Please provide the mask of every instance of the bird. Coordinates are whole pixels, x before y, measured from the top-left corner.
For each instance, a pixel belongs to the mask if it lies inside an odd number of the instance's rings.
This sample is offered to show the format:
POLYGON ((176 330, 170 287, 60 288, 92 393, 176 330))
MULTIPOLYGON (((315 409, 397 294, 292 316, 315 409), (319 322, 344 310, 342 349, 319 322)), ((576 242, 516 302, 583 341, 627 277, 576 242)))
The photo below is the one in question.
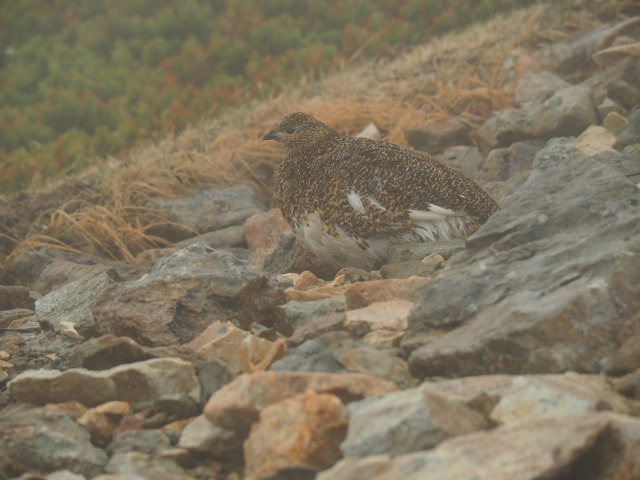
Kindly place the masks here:
POLYGON ((276 126, 263 136, 263 140, 275 140, 286 148, 286 157, 276 168, 273 175, 274 201, 297 238, 308 250, 338 268, 353 267, 371 271, 386 263, 390 246, 397 243, 425 242, 462 238, 482 224, 499 209, 498 205, 477 183, 428 155, 383 141, 345 135, 306 113, 296 112, 288 115, 276 126))

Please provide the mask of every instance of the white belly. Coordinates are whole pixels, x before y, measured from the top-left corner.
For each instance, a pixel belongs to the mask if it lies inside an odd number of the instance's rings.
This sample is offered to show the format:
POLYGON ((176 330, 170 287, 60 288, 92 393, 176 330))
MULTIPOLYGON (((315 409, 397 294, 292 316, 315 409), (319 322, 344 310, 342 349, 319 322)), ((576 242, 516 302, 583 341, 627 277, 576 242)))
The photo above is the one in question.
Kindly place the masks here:
POLYGON ((338 227, 333 227, 340 236, 336 237, 325 232, 317 215, 312 215, 294 231, 298 240, 317 256, 338 267, 345 267, 349 266, 369 270, 379 267, 387 261, 389 247, 393 244, 415 242, 422 242, 464 237, 464 221, 462 217, 443 216, 442 218, 416 219, 416 228, 398 237, 384 236, 369 237, 364 239, 369 247, 363 249, 352 237, 346 234, 338 227))

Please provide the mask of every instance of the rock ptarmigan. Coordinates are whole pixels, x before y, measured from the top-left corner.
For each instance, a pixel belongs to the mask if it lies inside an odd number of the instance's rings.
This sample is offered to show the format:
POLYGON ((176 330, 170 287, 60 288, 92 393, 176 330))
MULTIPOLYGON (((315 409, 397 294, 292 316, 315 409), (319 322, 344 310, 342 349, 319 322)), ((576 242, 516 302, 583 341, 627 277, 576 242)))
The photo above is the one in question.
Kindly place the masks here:
POLYGON ((292 113, 273 129, 264 135, 263 140, 277 140, 287 149, 287 157, 277 168, 274 175, 276 204, 300 241, 316 255, 339 267, 351 266, 370 270, 383 264, 387 258, 389 246, 397 243, 434 241, 466 237, 468 232, 486 221, 499 207, 484 190, 473 181, 432 158, 391 143, 343 135, 306 113, 292 113))

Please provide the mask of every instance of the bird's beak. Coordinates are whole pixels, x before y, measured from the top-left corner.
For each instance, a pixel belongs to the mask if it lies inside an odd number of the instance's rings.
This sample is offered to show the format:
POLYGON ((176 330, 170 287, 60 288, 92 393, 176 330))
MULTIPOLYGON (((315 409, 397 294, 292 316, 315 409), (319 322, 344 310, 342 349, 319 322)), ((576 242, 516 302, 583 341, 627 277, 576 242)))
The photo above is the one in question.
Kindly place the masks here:
POLYGON ((268 140, 278 140, 278 135, 272 130, 265 134, 262 139, 263 141, 268 140))

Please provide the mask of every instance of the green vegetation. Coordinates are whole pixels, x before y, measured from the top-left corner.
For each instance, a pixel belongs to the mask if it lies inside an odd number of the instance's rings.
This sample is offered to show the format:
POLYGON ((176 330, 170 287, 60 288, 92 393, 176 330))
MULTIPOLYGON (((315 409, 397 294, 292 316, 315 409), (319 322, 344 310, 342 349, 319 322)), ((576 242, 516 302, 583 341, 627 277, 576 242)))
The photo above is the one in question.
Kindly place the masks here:
POLYGON ((312 79, 358 59, 392 54, 399 48, 424 41, 434 35, 470 23, 516 6, 530 4, 532 0, 400 0, 392 3, 386 0, 232 0, 130 0, 126 1, 34 0, 13 0, 0 3, 0 192, 15 191, 36 180, 87 165, 95 158, 124 151, 140 141, 162 137, 246 100, 274 95, 302 79, 312 79))

